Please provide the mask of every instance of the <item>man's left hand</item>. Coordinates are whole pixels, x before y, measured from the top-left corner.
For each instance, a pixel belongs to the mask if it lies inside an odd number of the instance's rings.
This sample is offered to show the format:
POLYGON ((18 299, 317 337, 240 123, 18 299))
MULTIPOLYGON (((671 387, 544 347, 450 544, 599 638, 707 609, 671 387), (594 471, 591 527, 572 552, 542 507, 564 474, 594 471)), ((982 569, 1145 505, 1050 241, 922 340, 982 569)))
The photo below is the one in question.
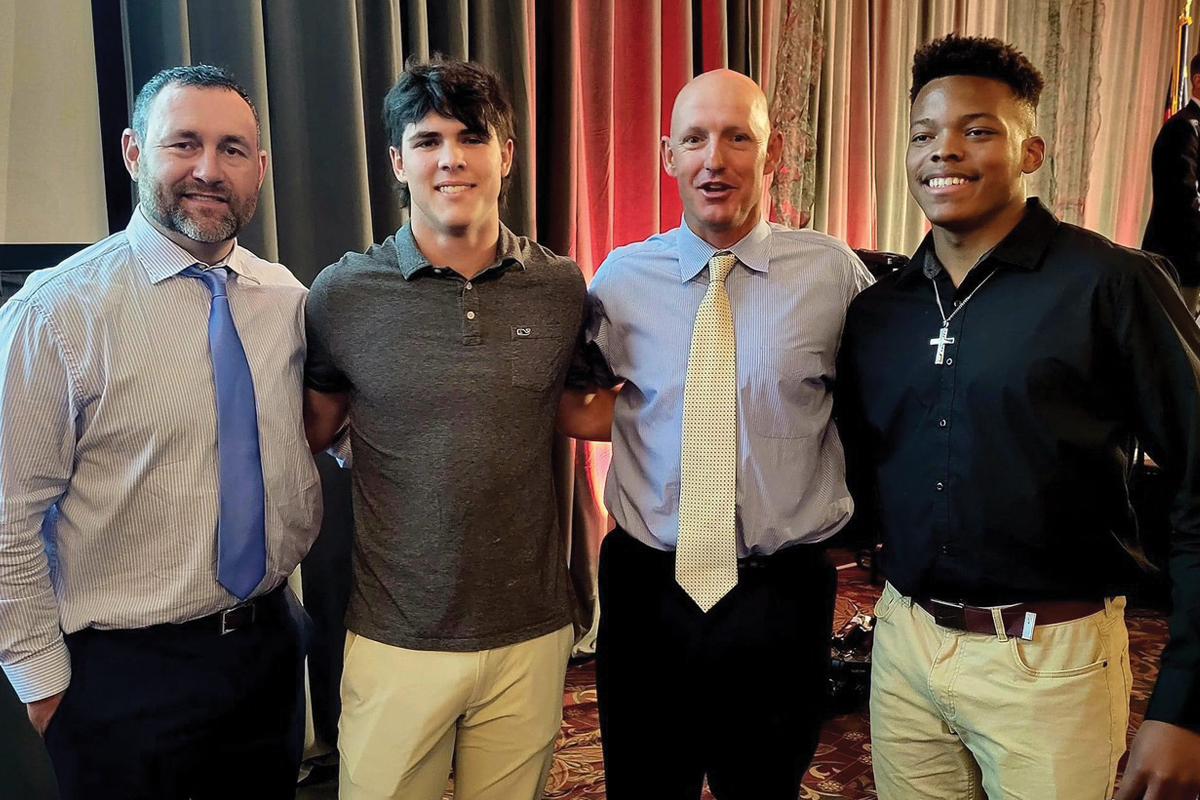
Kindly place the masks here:
POLYGON ((1178 726, 1155 720, 1147 720, 1142 725, 1134 739, 1127 768, 1114 800, 1196 800, 1200 793, 1200 734, 1178 726))

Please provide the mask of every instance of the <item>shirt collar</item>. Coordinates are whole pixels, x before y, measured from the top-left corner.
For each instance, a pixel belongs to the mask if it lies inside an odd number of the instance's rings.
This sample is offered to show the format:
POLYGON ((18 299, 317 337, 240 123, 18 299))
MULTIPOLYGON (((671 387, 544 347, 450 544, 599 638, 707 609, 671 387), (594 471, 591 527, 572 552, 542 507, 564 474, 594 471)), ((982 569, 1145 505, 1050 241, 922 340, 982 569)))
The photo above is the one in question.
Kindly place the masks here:
MULTIPOLYGON (((411 230, 411 220, 400 228, 394 238, 394 246, 400 271, 405 280, 411 280, 417 273, 434 267, 424 255, 417 244, 411 230)), ((500 222, 496 261, 478 274, 482 275, 492 270, 502 269, 515 264, 523 270, 527 269, 524 259, 520 241, 504 224, 500 222)))
POLYGON ((707 264, 715 253, 725 251, 732 252, 742 264, 753 270, 764 273, 768 272, 771 249, 770 226, 765 220, 760 220, 756 226, 740 240, 729 248, 717 248, 695 234, 688 226, 685 218, 681 220, 676 237, 681 283, 686 283, 694 279, 707 264))
MULTIPOLYGON (((1061 223, 1047 207, 1036 196, 1026 199, 1026 212, 1021 220, 992 250, 983 261, 997 261, 998 265, 1028 271, 1039 269, 1050 242, 1061 223)), ((928 233, 911 260, 900 272, 897 284, 906 285, 922 277, 932 277, 942 267, 936 256, 932 233, 928 233)))
MULTIPOLYGON (((135 209, 126 230, 127 239, 135 256, 144 269, 152 284, 156 284, 198 263, 197 259, 154 227, 150 222, 139 204, 135 209)), ((239 249, 235 240, 228 256, 220 263, 212 266, 225 266, 242 278, 258 283, 259 279, 251 272, 249 264, 239 249)))

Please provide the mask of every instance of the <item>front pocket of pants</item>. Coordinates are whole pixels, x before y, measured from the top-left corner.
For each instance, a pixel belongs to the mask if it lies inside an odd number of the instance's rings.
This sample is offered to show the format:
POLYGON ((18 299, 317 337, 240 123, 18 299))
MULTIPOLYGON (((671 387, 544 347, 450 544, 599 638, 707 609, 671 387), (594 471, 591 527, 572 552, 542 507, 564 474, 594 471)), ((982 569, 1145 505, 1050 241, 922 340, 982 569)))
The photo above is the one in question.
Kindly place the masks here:
POLYGON ((1074 623, 1088 626, 1093 635, 1073 647, 1064 647, 1062 643, 1050 641, 1030 642, 1014 638, 1009 640, 1009 649, 1015 666, 1023 673, 1034 678, 1057 679, 1071 678, 1099 672, 1109 667, 1110 658, 1105 645, 1105 635, 1091 618, 1074 623))

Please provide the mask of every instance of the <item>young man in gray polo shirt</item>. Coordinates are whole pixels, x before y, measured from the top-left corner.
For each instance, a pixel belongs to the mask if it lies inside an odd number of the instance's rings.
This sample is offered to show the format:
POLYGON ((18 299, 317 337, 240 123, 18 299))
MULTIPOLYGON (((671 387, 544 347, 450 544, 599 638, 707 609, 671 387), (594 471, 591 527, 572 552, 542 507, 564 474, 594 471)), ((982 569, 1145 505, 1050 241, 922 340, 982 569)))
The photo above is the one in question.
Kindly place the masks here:
POLYGON ((409 66, 386 97, 384 113, 393 168, 412 217, 396 234, 363 254, 351 253, 318 275, 309 298, 306 426, 313 449, 323 449, 347 421, 354 455, 353 491, 356 531, 340 726, 341 797, 440 799, 453 762, 457 797, 472 800, 540 799, 561 720, 561 692, 572 636, 566 561, 558 529, 550 458, 556 411, 582 320, 586 286, 577 265, 508 230, 499 220, 499 204, 513 160, 512 115, 495 76, 475 64, 441 59, 409 66))

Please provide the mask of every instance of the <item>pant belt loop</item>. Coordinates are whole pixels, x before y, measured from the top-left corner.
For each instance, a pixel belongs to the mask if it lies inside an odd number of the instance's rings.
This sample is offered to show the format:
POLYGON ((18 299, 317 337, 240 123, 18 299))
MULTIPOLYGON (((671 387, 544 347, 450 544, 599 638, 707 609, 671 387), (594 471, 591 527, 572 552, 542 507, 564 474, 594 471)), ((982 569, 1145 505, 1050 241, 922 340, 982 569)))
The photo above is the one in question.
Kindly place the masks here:
POLYGON ((991 612, 996 633, 1001 642, 1005 642, 1009 639, 1003 617, 1003 609, 996 607, 992 607, 991 612))

